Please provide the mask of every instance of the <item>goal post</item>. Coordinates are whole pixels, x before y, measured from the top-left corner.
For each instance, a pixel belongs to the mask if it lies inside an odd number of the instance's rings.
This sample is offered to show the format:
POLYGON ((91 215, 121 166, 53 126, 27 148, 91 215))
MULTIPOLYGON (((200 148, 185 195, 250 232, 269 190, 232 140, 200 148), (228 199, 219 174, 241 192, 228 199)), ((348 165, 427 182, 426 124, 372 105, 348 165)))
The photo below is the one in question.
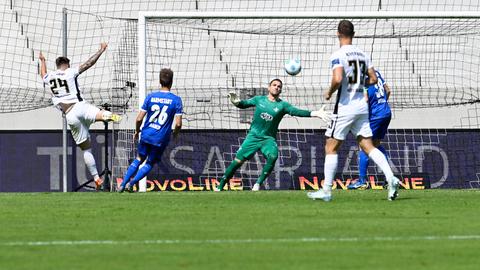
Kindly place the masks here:
MULTIPOLYGON (((231 107, 225 97, 229 91, 237 91, 242 99, 265 93, 266 85, 271 78, 278 77, 284 81, 283 98, 297 107, 313 110, 326 103, 331 111, 334 103, 322 100, 322 89, 328 87, 330 74, 329 57, 337 48, 336 27, 340 19, 352 19, 355 26, 356 36, 354 43, 371 55, 375 67, 380 69, 394 90, 390 102, 394 115, 391 126, 392 130, 384 140, 394 172, 400 176, 410 176, 416 167, 418 173, 431 173, 432 183, 439 185, 450 175, 443 159, 435 156, 425 169, 425 148, 435 152, 451 133, 451 129, 478 129, 480 125, 479 93, 476 66, 480 60, 480 34, 474 27, 480 21, 480 12, 261 12, 149 12, 139 12, 138 23, 138 103, 139 108, 148 92, 158 88, 158 73, 161 67, 170 65, 175 73, 173 91, 183 98, 185 113, 184 133, 181 147, 173 149, 166 158, 178 172, 204 179, 218 179, 233 158, 247 132, 252 114, 231 107), (282 62, 293 55, 302 59, 302 72, 294 77, 286 75, 282 69, 282 62), (217 143, 207 147, 197 147, 196 144, 207 144, 213 140, 217 143), (200 155, 204 158, 202 166, 197 164, 200 155), (225 136, 230 130, 237 131, 225 136), (182 156, 173 155, 182 151, 182 156), (192 151, 196 154, 185 154, 192 151)), ((308 168, 310 174, 319 174, 322 170, 322 131, 325 127, 320 121, 287 117, 282 121, 278 138, 280 153, 275 170, 267 183, 271 189, 280 188, 282 181, 292 182, 297 168, 308 168), (307 165, 297 163, 306 161, 305 153, 309 154, 307 165)), ((340 174, 354 177, 358 172, 355 143, 345 146, 339 165, 340 174)), ((262 155, 254 157, 239 170, 244 186, 253 184, 264 163, 262 155)), ((461 168, 453 168, 454 171, 466 179, 466 172, 461 168)), ((371 166, 368 174, 381 175, 379 170, 371 166)), ((144 182, 140 189, 145 190, 144 182)))

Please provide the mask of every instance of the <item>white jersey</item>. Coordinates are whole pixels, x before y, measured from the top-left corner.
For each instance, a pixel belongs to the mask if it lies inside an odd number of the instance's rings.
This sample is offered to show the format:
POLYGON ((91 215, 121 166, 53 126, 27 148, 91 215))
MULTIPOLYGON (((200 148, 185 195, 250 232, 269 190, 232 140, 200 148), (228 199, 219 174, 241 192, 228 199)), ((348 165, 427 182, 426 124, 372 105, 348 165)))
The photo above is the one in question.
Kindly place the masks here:
POLYGON ((354 45, 343 45, 340 49, 333 53, 330 59, 331 69, 333 70, 338 67, 343 67, 344 72, 340 88, 338 90, 337 99, 333 114, 347 115, 345 114, 368 114, 368 103, 364 96, 365 79, 368 69, 373 67, 369 56, 354 45))
POLYGON ((70 104, 79 102, 84 100, 78 85, 77 78, 79 74, 78 66, 74 68, 69 68, 63 71, 62 70, 58 70, 47 73, 43 78, 44 83, 49 87, 53 95, 52 97, 52 101, 55 106, 61 103, 70 104))

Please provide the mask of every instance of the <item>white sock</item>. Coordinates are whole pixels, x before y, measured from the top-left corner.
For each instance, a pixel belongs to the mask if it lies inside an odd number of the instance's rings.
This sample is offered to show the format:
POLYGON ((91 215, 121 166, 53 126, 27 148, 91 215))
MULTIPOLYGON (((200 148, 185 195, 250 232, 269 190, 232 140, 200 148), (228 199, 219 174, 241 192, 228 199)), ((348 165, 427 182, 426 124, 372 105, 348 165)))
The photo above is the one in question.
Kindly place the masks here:
POLYGON ((324 182, 323 189, 324 191, 331 192, 333 184, 333 180, 335 176, 338 163, 338 154, 329 154, 325 156, 324 171, 324 182))
POLYGON ((96 166, 95 160, 93 155, 91 149, 86 149, 88 150, 84 150, 84 161, 90 173, 93 177, 95 180, 99 178, 98 173, 96 166))
POLYGON ((380 168, 384 173, 386 177, 388 183, 393 176, 393 173, 388 162, 388 161, 385 156, 381 151, 376 148, 374 148, 369 154, 370 159, 372 159, 380 168))
POLYGON ((102 119, 105 121, 111 120, 112 114, 110 111, 103 111, 102 115, 102 119))

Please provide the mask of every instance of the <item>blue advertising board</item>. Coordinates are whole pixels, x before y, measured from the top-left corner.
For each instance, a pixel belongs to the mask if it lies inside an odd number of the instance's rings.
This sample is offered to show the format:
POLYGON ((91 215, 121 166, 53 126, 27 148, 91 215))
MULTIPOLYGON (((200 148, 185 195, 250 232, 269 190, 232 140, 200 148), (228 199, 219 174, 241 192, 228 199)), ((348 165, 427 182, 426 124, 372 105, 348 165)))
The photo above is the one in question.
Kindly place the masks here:
MULTIPOLYGON (((395 174, 403 180, 403 187, 413 189, 436 188, 478 188, 480 171, 480 130, 444 130, 440 133, 436 130, 390 130, 384 144, 389 154, 389 161, 395 174)), ((161 161, 147 177, 149 190, 211 190, 233 158, 246 134, 245 130, 208 130, 184 130, 176 142, 172 140, 161 161)), ((18 192, 43 191, 59 191, 63 190, 61 178, 62 144, 61 131, 2 131, 0 135, 0 191, 18 192)), ((323 176, 324 147, 325 139, 322 129, 306 133, 291 131, 280 132, 278 139, 280 155, 273 173, 266 182, 267 189, 312 189, 320 187, 323 176)), ((344 143, 339 153, 336 187, 341 188, 358 177, 358 147, 351 135, 344 143)), ((265 161, 261 153, 257 154, 241 168, 229 183, 228 188, 234 190, 240 190, 252 185, 262 170, 265 161)), ((75 147, 69 134, 68 163, 68 190, 74 189, 90 177, 83 163, 83 153, 75 147)), ((93 131, 92 135, 93 149, 99 171, 103 169, 104 134, 100 131, 93 131)), ((368 171, 373 188, 382 189, 383 175, 372 163, 368 171)), ((114 175, 114 181, 121 181, 121 175, 114 175)))

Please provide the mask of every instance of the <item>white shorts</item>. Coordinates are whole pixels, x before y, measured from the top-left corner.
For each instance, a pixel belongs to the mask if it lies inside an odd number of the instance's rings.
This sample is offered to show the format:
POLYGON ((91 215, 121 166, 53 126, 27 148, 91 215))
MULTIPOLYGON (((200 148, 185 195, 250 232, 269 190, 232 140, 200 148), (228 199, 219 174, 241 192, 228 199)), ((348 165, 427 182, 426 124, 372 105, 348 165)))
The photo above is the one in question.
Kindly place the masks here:
POLYGON ((372 137, 372 133, 369 122, 369 114, 348 114, 346 115, 334 115, 326 131, 325 135, 328 137, 332 137, 338 140, 345 140, 348 133, 350 132, 356 137, 361 136, 367 138, 372 137))
POLYGON ((96 116, 100 109, 84 101, 75 104, 72 108, 66 115, 66 119, 69 126, 71 130, 71 133, 77 145, 82 143, 90 138, 89 129, 90 125, 95 122, 96 116))

